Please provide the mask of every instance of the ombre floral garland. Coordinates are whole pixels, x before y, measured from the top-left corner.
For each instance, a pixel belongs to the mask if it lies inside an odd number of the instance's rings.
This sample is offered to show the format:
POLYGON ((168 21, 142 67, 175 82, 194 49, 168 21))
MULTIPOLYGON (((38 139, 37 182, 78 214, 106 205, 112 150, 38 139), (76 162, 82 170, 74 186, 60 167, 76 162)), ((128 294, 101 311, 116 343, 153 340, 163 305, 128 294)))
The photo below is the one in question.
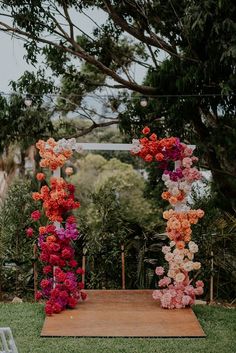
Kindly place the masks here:
POLYGON ((163 170, 162 179, 167 189, 162 194, 162 198, 168 201, 173 208, 163 212, 163 218, 167 220, 166 234, 170 240, 169 246, 163 246, 162 251, 168 264, 167 272, 162 266, 157 267, 155 271, 158 276, 163 276, 158 282, 159 289, 153 291, 153 298, 160 301, 162 307, 170 309, 177 308, 183 308, 194 304, 195 296, 203 294, 204 283, 199 280, 194 284, 192 279, 190 279, 189 273, 194 270, 199 270, 201 266, 200 262, 195 262, 194 257, 198 250, 198 246, 191 239, 192 230, 191 225, 197 223, 199 219, 204 216, 204 211, 200 210, 191 210, 187 203, 187 198, 191 191, 193 182, 201 179, 201 174, 193 164, 199 160, 193 154, 193 150, 183 143, 176 137, 158 139, 156 134, 150 132, 149 127, 145 127, 142 131, 144 137, 138 140, 133 140, 132 154, 140 157, 149 163, 155 162, 157 166, 163 170), (175 162, 175 168, 173 168, 173 162, 175 162))
MULTIPOLYGON (((75 259, 75 254, 73 242, 77 240, 79 235, 76 225, 76 218, 72 215, 67 214, 80 206, 79 202, 75 201, 74 195, 75 189, 74 185, 66 182, 63 178, 51 177, 49 185, 42 185, 39 192, 34 192, 32 196, 34 200, 42 202, 43 212, 50 222, 45 226, 39 226, 39 234, 37 243, 40 254, 39 258, 43 265, 43 271, 44 277, 40 283, 41 290, 36 293, 36 299, 39 300, 42 298, 46 299, 45 310, 47 315, 58 313, 67 308, 74 308, 77 304, 79 300, 86 298, 86 293, 83 291, 84 285, 81 280, 81 276, 84 272, 75 259)), ((72 149, 81 150, 74 139, 68 140, 61 140, 57 142, 52 138, 47 141, 39 141, 36 146, 39 148, 42 159, 40 163, 41 167, 47 167, 52 170, 62 167, 66 161, 72 154, 72 149)), ((31 215, 32 221, 39 222, 42 217, 40 210, 35 210, 31 215)), ((45 173, 39 173, 35 176, 40 183, 45 183, 45 173)), ((27 237, 33 237, 34 231, 32 227, 26 230, 27 237)), ((73 169, 69 171, 66 175, 72 175, 73 169)))

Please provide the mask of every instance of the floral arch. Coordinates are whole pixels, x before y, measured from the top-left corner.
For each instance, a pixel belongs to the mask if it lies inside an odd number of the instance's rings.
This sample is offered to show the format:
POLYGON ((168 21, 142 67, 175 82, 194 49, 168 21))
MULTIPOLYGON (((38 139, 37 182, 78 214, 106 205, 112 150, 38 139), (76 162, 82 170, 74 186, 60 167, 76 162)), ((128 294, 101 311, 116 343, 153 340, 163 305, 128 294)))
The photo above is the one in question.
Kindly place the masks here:
MULTIPOLYGON (((163 267, 156 267, 156 275, 163 276, 158 283, 160 289, 153 291, 153 299, 160 300, 162 308, 182 308, 193 304, 196 296, 203 294, 203 281, 196 281, 195 285, 188 274, 193 270, 198 270, 201 266, 199 262, 194 262, 194 256, 199 247, 191 239, 191 225, 197 223, 199 218, 203 217, 204 213, 202 210, 191 210, 187 204, 187 197, 191 191, 192 183, 201 178, 201 173, 192 165, 198 160, 193 154, 193 149, 182 143, 175 137, 160 139, 146 127, 142 131, 144 136, 138 140, 134 140, 132 145, 119 146, 118 149, 131 150, 132 154, 137 155, 149 163, 154 163, 163 170, 162 178, 167 188, 161 196, 169 202, 172 208, 164 212, 163 216, 167 221, 166 231, 170 241, 169 246, 164 246, 162 250, 168 264, 167 275, 164 276, 165 271, 163 267), (175 164, 175 168, 170 168, 171 162, 175 164)), ((45 311, 47 315, 60 312, 68 307, 72 308, 76 306, 78 301, 86 299, 86 294, 83 290, 84 285, 81 279, 83 271, 74 258, 73 242, 77 239, 79 234, 76 225, 76 219, 70 212, 81 205, 74 198, 75 187, 61 177, 60 169, 72 155, 74 151, 80 152, 82 145, 77 143, 75 139, 56 141, 52 137, 46 141, 40 140, 36 143, 41 159, 40 164, 41 168, 48 168, 52 173, 49 185, 45 185, 45 173, 38 173, 36 177, 39 183, 40 191, 33 193, 32 197, 36 202, 40 202, 48 221, 47 226, 39 226, 38 246, 40 254, 40 259, 43 264, 44 277, 40 283, 41 290, 37 292, 36 299, 46 298, 45 311)), ((41 214, 38 209, 31 214, 34 221, 40 221, 41 214)), ((90 144, 89 149, 98 149, 97 144, 90 144)), ((72 170, 67 168, 68 176, 72 170)), ((28 229, 28 236, 32 231, 28 229)))

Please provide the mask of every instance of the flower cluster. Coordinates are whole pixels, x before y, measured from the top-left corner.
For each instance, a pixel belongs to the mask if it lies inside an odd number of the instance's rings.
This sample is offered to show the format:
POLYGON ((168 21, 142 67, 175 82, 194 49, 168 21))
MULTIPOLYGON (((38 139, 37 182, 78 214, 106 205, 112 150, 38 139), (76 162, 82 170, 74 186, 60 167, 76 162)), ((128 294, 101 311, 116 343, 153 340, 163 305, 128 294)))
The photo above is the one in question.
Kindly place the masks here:
POLYGON ((150 134, 150 129, 146 126, 142 132, 145 136, 138 140, 133 140, 132 154, 137 155, 148 162, 155 162, 157 166, 164 170, 162 177, 167 190, 162 193, 162 198, 170 203, 175 208, 163 212, 163 218, 167 220, 166 234, 170 240, 170 245, 162 247, 162 251, 168 264, 168 268, 166 276, 164 267, 157 267, 155 273, 159 276, 163 276, 158 282, 159 289, 155 290, 153 294, 153 298, 160 301, 163 308, 182 308, 193 304, 195 300, 195 296, 203 294, 203 281, 197 281, 194 287, 188 273, 194 270, 199 270, 202 265, 198 262, 194 262, 194 256, 198 251, 198 246, 191 239, 192 230, 191 225, 196 224, 204 215, 203 210, 191 210, 187 203, 187 197, 190 193, 192 188, 192 183, 202 178, 201 174, 193 164, 198 161, 197 157, 193 156, 193 150, 183 143, 180 142, 178 138, 172 137, 159 140, 155 134, 150 134), (173 171, 173 162, 175 162, 175 168, 173 171))
MULTIPOLYGON (((80 206, 79 202, 75 201, 75 188, 73 184, 69 184, 62 178, 51 177, 50 181, 50 185, 46 185, 46 176, 42 173, 37 173, 36 178, 39 182, 43 182, 42 186, 39 192, 34 192, 32 196, 35 201, 41 201, 43 210, 50 223, 39 227, 38 247, 40 253, 39 258, 43 264, 43 271, 44 277, 40 283, 41 290, 36 293, 36 299, 38 300, 42 298, 46 299, 45 311, 47 315, 60 312, 68 307, 74 308, 80 299, 84 300, 87 294, 83 291, 84 285, 80 278, 83 273, 83 269, 78 266, 78 262, 75 259, 75 253, 73 245, 73 241, 77 241, 79 234, 76 225, 76 218, 72 215, 68 216, 68 212, 80 206), (63 221, 63 224, 58 223, 63 221)), ((42 159, 39 165, 55 170, 63 165, 67 159, 71 157, 73 150, 81 150, 75 139, 67 140, 63 139, 57 142, 51 138, 46 141, 38 140, 37 147, 39 148, 42 159)), ((41 219, 41 211, 35 210, 31 215, 32 220, 36 222, 41 219)), ((34 231, 31 227, 26 230, 26 235, 30 238, 34 236, 34 231)), ((68 175, 72 175, 73 169, 69 167, 68 175)))
POLYGON ((79 202, 75 201, 74 198, 75 187, 71 184, 69 184, 62 178, 56 178, 52 177, 50 180, 50 188, 46 185, 42 186, 40 192, 34 192, 32 196, 35 201, 39 200, 43 201, 43 207, 45 211, 46 216, 48 217, 50 221, 55 221, 62 222, 63 218, 62 215, 68 211, 79 207, 80 206, 79 202))
POLYGON ((43 298, 47 299, 45 310, 47 315, 58 313, 68 307, 74 307, 80 299, 84 300, 87 294, 82 291, 84 285, 78 278, 83 272, 74 258, 74 250, 71 243, 71 239, 76 240, 78 236, 78 232, 75 223, 71 223, 69 218, 69 222, 66 222, 65 231, 64 228, 57 228, 52 224, 39 228, 39 232, 40 234, 38 244, 40 251, 41 249, 40 259, 44 265, 43 271, 45 278, 40 281, 41 290, 37 294, 37 299, 43 298), (61 237, 65 232, 68 236, 61 237))
POLYGON ((65 163, 72 155, 74 150, 80 153, 81 147, 74 138, 68 140, 64 139, 58 140, 60 141, 56 141, 52 138, 50 138, 46 141, 40 140, 36 143, 36 147, 39 149, 39 153, 42 158, 40 162, 40 166, 44 168, 44 167, 49 168, 52 170, 56 170, 58 167, 62 167, 65 163))

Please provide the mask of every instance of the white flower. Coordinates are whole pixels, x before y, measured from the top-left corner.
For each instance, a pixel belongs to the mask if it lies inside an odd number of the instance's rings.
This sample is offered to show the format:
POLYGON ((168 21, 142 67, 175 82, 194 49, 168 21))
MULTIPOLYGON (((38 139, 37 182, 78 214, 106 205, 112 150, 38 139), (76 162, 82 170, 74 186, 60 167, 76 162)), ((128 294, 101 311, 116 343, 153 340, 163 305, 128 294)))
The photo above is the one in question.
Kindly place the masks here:
POLYGON ((171 193, 173 196, 177 196, 179 194, 179 190, 178 187, 173 187, 171 191, 171 193))
POLYGON ((166 254, 171 251, 171 248, 167 246, 163 246, 162 248, 162 252, 165 254, 166 254))
POLYGON ((172 270, 173 269, 170 269, 167 274, 168 277, 173 278, 176 276, 176 271, 172 270))
POLYGON ((201 263, 199 262, 194 262, 193 265, 193 269, 195 270, 199 270, 201 267, 201 263))
POLYGON ((189 249, 192 253, 194 253, 198 252, 198 246, 195 242, 191 241, 190 241, 188 245, 189 249))
POLYGON ((189 272, 193 270, 193 262, 191 261, 187 261, 189 262, 184 263, 182 266, 185 271, 189 272))
POLYGON ((176 244, 175 241, 171 241, 170 243, 170 247, 176 246, 174 245, 176 244))
POLYGON ((181 282, 185 279, 185 275, 181 272, 179 272, 175 277, 176 282, 181 282))
POLYGON ((170 261, 173 259, 174 255, 171 253, 169 252, 165 254, 165 260, 169 262, 170 261))

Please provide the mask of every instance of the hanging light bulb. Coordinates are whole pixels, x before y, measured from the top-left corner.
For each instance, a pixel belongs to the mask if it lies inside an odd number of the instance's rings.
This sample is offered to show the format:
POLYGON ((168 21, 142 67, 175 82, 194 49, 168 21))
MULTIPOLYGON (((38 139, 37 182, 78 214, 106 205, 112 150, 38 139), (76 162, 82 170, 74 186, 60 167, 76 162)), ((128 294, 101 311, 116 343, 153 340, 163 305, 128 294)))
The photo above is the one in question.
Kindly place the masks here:
POLYGON ((148 103, 148 101, 147 97, 144 96, 140 98, 140 104, 142 107, 146 107, 148 103))
POLYGON ((32 98, 30 94, 27 94, 25 98, 24 103, 27 107, 30 107, 32 104, 32 98))

